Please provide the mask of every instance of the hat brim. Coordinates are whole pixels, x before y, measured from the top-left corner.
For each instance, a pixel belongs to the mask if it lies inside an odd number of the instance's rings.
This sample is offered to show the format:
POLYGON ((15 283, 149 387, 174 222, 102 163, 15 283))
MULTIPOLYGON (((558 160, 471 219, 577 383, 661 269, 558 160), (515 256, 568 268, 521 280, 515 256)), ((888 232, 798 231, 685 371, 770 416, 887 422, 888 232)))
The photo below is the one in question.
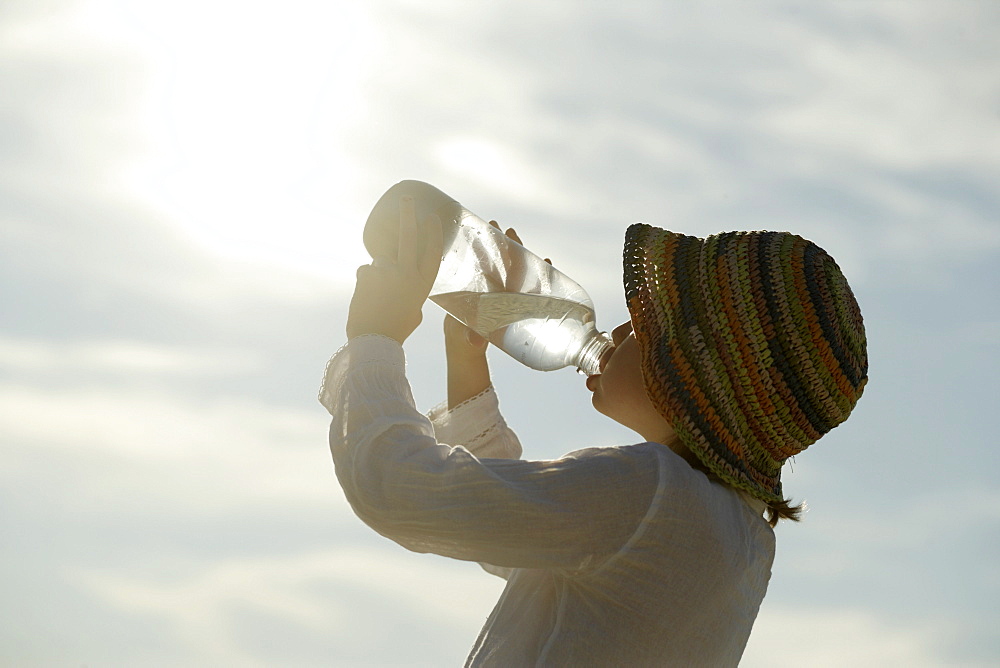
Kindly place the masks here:
POLYGON ((626 299, 639 349, 646 390, 653 404, 673 429, 680 441, 715 475, 727 483, 767 502, 779 502, 783 499, 780 475, 782 463, 746 437, 750 426, 733 401, 731 360, 724 359, 715 345, 716 314, 710 314, 718 288, 709 285, 703 269, 705 240, 637 223, 627 230, 624 254, 624 279, 626 299))

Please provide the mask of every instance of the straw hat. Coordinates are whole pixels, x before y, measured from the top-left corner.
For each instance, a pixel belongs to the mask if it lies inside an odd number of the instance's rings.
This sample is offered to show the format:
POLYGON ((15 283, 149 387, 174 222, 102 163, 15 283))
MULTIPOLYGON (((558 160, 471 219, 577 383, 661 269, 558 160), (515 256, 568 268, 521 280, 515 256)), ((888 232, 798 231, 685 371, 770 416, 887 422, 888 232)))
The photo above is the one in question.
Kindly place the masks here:
POLYGON ((783 501, 780 473, 783 463, 848 418, 867 381, 866 340, 861 312, 847 281, 833 258, 812 242, 786 232, 728 232, 703 239, 671 232, 638 223, 627 228, 624 252, 625 293, 640 351, 647 394, 684 443, 716 476, 766 502, 783 501))

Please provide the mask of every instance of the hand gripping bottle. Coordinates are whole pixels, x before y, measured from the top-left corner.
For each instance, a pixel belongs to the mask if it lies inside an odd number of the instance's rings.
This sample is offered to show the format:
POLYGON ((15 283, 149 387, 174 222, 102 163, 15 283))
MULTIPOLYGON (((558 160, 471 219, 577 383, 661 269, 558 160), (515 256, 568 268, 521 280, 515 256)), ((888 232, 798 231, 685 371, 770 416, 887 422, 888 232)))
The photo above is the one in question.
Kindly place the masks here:
POLYGON ((431 300, 512 357, 530 368, 545 371, 574 366, 589 375, 598 373, 601 358, 614 346, 607 334, 596 330, 593 301, 581 286, 433 186, 419 181, 407 180, 394 185, 379 199, 368 218, 364 233, 364 244, 373 258, 395 256, 400 199, 406 195, 413 198, 419 222, 436 213, 442 221, 444 241, 442 262, 430 295, 431 300))

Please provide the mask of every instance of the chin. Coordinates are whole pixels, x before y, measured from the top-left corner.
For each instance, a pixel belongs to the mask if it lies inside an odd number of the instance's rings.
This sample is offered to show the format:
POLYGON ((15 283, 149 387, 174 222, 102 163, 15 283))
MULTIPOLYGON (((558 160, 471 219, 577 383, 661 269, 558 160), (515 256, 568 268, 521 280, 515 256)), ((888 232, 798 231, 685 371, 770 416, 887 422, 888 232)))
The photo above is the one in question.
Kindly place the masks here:
POLYGON ((591 400, 592 405, 596 411, 613 420, 620 423, 611 413, 609 413, 605 404, 604 399, 599 390, 592 395, 591 400))

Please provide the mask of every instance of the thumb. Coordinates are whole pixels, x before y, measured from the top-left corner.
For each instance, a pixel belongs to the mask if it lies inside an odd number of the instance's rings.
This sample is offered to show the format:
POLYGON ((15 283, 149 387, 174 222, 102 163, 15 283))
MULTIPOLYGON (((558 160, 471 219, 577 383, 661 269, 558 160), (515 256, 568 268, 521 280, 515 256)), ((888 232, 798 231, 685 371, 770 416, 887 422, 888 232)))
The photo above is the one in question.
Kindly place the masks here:
POLYGON ((478 347, 485 347, 489 341, 470 328, 467 328, 466 333, 466 340, 471 346, 478 347))

